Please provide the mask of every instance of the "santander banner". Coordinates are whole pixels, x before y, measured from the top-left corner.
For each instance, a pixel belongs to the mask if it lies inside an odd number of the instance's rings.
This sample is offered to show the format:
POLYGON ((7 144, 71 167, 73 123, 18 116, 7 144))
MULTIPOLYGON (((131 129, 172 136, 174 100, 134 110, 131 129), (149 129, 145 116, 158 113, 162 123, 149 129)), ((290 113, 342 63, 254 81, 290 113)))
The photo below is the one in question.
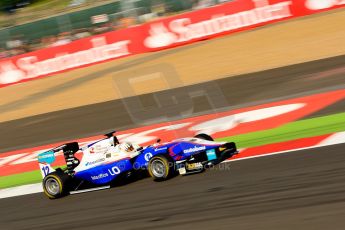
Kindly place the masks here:
POLYGON ((317 13, 338 8, 345 6, 345 0, 237 0, 212 7, 162 19, 152 22, 122 30, 107 33, 75 41, 66 45, 48 48, 25 54, 5 59, 0 60, 0 87, 48 76, 73 69, 128 56, 136 54, 151 52, 170 48, 212 38, 223 35, 246 30, 276 22, 317 13))

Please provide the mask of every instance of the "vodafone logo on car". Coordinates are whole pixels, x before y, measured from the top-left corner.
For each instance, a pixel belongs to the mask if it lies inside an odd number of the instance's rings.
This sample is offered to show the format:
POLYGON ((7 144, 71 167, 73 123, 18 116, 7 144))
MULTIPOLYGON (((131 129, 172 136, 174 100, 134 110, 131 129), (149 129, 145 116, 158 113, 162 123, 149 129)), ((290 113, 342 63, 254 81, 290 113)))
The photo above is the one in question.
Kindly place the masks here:
POLYGON ((149 35, 144 41, 144 45, 149 48, 156 48, 165 47, 177 43, 184 42, 217 34, 261 23, 267 22, 292 16, 290 6, 292 5, 292 1, 284 1, 274 4, 270 4, 268 0, 252 0, 254 7, 253 9, 232 14, 212 15, 210 19, 194 23, 192 22, 191 18, 180 18, 170 21, 167 26, 163 22, 150 24, 149 35))
POLYGON ((339 5, 343 5, 345 4, 345 0, 306 0, 306 2, 305 4, 308 9, 313 10, 319 10, 331 8, 331 7, 339 5))

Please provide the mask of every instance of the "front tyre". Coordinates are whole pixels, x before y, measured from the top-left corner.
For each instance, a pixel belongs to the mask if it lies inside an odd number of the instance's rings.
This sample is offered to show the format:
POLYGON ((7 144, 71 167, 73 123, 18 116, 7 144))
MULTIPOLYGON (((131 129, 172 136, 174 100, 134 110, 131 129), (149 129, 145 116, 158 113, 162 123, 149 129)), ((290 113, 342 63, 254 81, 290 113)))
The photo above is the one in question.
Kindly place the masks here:
POLYGON ((43 189, 46 196, 51 199, 54 199, 62 197, 68 194, 69 190, 69 188, 68 184, 70 180, 70 176, 62 172, 58 171, 48 174, 43 180, 43 189))
POLYGON ((172 158, 168 156, 162 155, 158 155, 151 158, 148 164, 148 171, 151 177, 156 181, 163 181, 168 179, 172 177, 175 173, 175 164, 172 158))

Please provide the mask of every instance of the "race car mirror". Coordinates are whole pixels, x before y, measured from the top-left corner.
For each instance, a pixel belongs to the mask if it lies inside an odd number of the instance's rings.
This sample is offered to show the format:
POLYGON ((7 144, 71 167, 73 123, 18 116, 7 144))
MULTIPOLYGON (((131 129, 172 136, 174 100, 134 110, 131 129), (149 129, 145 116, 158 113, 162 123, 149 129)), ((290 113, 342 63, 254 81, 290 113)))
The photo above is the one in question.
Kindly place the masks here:
POLYGON ((104 136, 108 137, 108 138, 112 137, 115 132, 116 134, 116 131, 112 131, 112 132, 104 134, 104 136))
POLYGON ((119 140, 117 139, 116 135, 113 134, 117 132, 116 131, 112 131, 112 132, 104 134, 104 136, 108 137, 106 138, 111 138, 112 136, 113 140, 114 145, 115 145, 119 144, 119 140))

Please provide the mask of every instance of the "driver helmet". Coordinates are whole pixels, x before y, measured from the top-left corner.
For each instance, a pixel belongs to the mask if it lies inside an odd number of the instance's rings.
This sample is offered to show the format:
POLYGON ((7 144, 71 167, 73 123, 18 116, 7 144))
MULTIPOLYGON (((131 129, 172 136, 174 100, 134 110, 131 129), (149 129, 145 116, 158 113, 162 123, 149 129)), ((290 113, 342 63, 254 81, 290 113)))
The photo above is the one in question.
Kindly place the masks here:
POLYGON ((121 150, 126 152, 130 152, 134 151, 134 147, 132 143, 126 142, 127 143, 122 143, 120 146, 120 148, 121 150))

